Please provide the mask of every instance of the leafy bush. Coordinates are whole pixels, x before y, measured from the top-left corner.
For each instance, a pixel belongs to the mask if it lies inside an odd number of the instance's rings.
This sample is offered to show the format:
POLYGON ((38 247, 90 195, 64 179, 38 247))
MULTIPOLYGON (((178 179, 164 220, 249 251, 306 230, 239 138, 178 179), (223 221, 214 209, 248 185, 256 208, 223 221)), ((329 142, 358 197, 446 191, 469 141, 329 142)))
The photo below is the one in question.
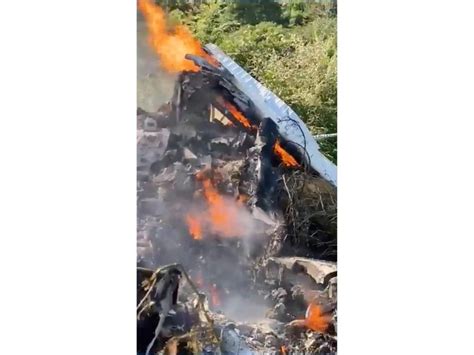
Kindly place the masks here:
MULTIPOLYGON (((295 46, 295 51, 283 57, 273 56, 259 71, 259 80, 292 107, 305 122, 313 134, 337 132, 337 65, 334 47, 336 43, 329 41, 316 41, 307 43, 299 39, 295 46)), ((332 160, 337 162, 337 147, 335 139, 321 142, 322 150, 332 160)))
POLYGON ((178 9, 182 11, 188 11, 192 8, 192 4, 189 1, 185 0, 155 0, 155 3, 159 5, 168 11, 172 11, 173 10, 178 9))
POLYGON ((272 56, 284 57, 289 52, 293 51, 294 40, 294 36, 281 26, 270 22, 263 22, 253 26, 247 25, 242 27, 237 31, 226 36, 217 45, 253 75, 258 77, 261 70, 272 56))
POLYGON ((206 3, 204 3, 197 9, 196 13, 188 18, 187 24, 193 31, 198 38, 204 43, 220 43, 225 36, 239 29, 241 25, 231 7, 221 1, 213 0, 206 3))
POLYGON ((284 5, 283 17, 285 21, 289 26, 302 25, 308 21, 310 17, 310 12, 309 14, 307 3, 302 0, 293 0, 288 2, 288 3, 284 5))
POLYGON ((280 4, 272 0, 260 0, 246 1, 234 0, 232 1, 228 1, 231 12, 235 14, 238 21, 243 24, 255 25, 264 22, 283 23, 282 10, 280 4))
MULTIPOLYGON (((277 16, 276 12, 248 14, 250 3, 244 2, 239 5, 235 1, 228 4, 222 1, 212 0, 202 5, 183 20, 203 43, 215 43, 254 77, 271 90, 295 110, 314 134, 337 132, 337 55, 336 18, 317 6, 312 7, 299 0, 292 1, 282 8, 277 16), (261 20, 273 17, 277 20, 270 22, 261 20)), ((320 142, 323 151, 332 161, 337 162, 337 143, 335 139, 320 142)), ((262 9, 257 6, 264 6, 263 2, 256 2, 254 10, 258 12, 262 9)))

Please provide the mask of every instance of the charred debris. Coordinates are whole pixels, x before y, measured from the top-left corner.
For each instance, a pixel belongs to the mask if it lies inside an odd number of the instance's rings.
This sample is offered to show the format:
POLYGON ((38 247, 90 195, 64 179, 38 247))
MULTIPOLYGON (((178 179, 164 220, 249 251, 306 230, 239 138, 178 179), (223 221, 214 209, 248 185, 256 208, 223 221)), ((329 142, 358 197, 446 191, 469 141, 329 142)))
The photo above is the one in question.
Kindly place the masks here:
POLYGON ((173 99, 153 113, 137 109, 138 135, 138 229, 137 306, 138 354, 334 354, 337 348, 336 271, 337 245, 337 203, 336 188, 312 167, 306 148, 285 138, 274 120, 263 115, 261 110, 235 84, 235 78, 216 61, 212 63, 199 57, 187 55, 200 69, 181 73, 176 83, 173 99))

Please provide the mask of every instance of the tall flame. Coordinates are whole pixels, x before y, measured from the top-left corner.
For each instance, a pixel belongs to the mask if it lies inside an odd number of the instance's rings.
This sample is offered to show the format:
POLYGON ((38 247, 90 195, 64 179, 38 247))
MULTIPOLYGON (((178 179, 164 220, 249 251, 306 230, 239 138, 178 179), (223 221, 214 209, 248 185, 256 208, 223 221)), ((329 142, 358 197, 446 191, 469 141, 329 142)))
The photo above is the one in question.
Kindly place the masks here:
POLYGON ((173 73, 177 73, 183 71, 199 71, 199 67, 189 60, 185 58, 186 54, 196 55, 207 59, 211 61, 209 55, 203 50, 199 41, 193 37, 190 31, 184 25, 179 25, 170 30, 168 26, 165 13, 162 8, 152 2, 152 0, 138 0, 138 7, 145 19, 149 33, 149 42, 152 48, 159 57, 161 66, 167 71, 173 73))
POLYGON ((281 145, 279 141, 277 140, 275 144, 273 149, 274 153, 278 156, 284 165, 290 167, 298 167, 300 166, 294 157, 287 152, 281 145))

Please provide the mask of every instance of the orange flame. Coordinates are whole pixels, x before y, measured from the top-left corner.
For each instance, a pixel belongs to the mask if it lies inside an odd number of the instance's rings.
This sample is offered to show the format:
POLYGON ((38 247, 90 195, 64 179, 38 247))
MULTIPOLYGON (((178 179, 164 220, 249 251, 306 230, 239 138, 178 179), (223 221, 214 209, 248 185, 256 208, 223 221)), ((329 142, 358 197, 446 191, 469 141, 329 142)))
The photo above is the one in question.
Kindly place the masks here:
POLYGON ((199 212, 186 215, 185 220, 189 231, 194 240, 198 240, 202 239, 204 230, 208 230, 213 234, 226 238, 245 237, 252 233, 253 227, 247 223, 243 223, 243 221, 248 221, 251 216, 244 206, 245 197, 243 196, 237 200, 233 198, 221 195, 213 185, 214 179, 219 178, 215 176, 212 180, 206 170, 196 173, 196 178, 202 182, 203 190, 203 195, 206 201, 206 206, 199 212))
POLYGON ((219 294, 218 288, 217 288, 216 284, 211 284, 206 282, 203 277, 202 272, 200 269, 194 278, 193 276, 193 279, 197 287, 201 289, 207 289, 208 292, 210 297, 209 298, 213 306, 220 306, 221 304, 221 300, 219 294))
POLYGON ((217 288, 215 284, 213 284, 210 286, 211 302, 213 306, 220 306, 221 303, 219 295, 217 288))
POLYGON ((192 71, 196 72, 200 70, 193 62, 185 58, 186 54, 196 55, 204 58, 214 64, 214 59, 209 56, 203 49, 199 41, 193 37, 187 26, 179 25, 170 30, 168 26, 165 13, 162 8, 154 4, 152 0, 138 0, 138 7, 145 18, 149 34, 149 42, 151 47, 159 57, 161 66, 167 71, 173 73, 177 73, 183 71, 192 71))
POLYGON ((239 223, 238 217, 238 205, 231 203, 223 198, 212 185, 211 180, 207 179, 203 181, 204 195, 208 203, 208 215, 211 229, 216 232, 225 237, 233 237, 241 235, 245 233, 241 223, 239 223))
POLYGON ((331 318, 327 315, 324 315, 320 306, 314 303, 310 303, 307 310, 306 315, 304 322, 305 326, 314 331, 324 332, 327 330, 331 318))
POLYGON ((275 144, 273 149, 274 153, 278 156, 284 165, 290 167, 298 167, 300 166, 294 157, 287 152, 281 145, 279 141, 277 140, 275 144))
POLYGON ((283 344, 280 349, 282 355, 286 355, 287 354, 286 349, 286 348, 283 344))
POLYGON ((186 215, 186 221, 188 226, 189 232, 195 241, 196 240, 202 240, 202 228, 199 219, 194 216, 190 215, 186 215))
POLYGON ((241 123, 244 127, 249 129, 254 128, 251 124, 249 120, 238 110, 236 106, 235 106, 231 103, 225 100, 221 97, 217 97, 216 101, 220 104, 227 110, 231 113, 233 117, 241 123))

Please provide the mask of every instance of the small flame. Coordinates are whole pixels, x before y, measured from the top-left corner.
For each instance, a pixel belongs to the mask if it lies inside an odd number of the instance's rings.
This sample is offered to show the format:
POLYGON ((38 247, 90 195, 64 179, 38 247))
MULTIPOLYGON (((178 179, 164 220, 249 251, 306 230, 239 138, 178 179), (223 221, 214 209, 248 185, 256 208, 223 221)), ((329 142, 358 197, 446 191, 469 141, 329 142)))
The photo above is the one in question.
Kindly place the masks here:
POLYGON ((202 228, 199 219, 192 215, 188 214, 186 217, 186 221, 188 226, 189 232, 195 241, 196 240, 202 240, 202 228))
POLYGON ((249 129, 254 128, 251 124, 249 120, 238 110, 236 106, 235 106, 231 103, 225 100, 221 97, 217 97, 216 101, 220 104, 227 110, 231 113, 233 117, 241 123, 244 127, 249 129))
POLYGON ((283 344, 280 349, 282 355, 286 355, 287 353, 286 348, 283 344))
POLYGON ((154 4, 152 0, 138 0, 138 7, 145 18, 149 34, 149 42, 151 47, 159 57, 161 66, 167 71, 173 73, 177 73, 183 71, 192 71, 196 72, 200 70, 193 62, 185 58, 186 53, 202 57, 206 59, 212 64, 216 61, 208 55, 203 49, 199 41, 193 37, 188 28, 182 25, 178 25, 171 29, 168 26, 165 13, 162 8, 154 4))
POLYGON ((204 231, 209 231, 211 235, 217 235, 221 237, 228 238, 245 237, 250 235, 254 230, 250 223, 252 218, 245 206, 245 196, 240 196, 237 200, 220 194, 213 185, 218 176, 211 179, 205 171, 201 171, 196 174, 196 178, 201 181, 203 188, 203 194, 206 204, 199 212, 188 213, 185 217, 185 221, 188 227, 188 231, 195 240, 199 240, 203 239, 204 231))
POLYGON ((221 303, 219 295, 218 290, 215 284, 212 284, 210 287, 211 302, 213 306, 220 306, 221 303))
POLYGON ((202 270, 198 270, 195 276, 192 278, 194 282, 199 289, 207 289, 208 292, 210 297, 209 298, 213 306, 220 306, 221 302, 218 289, 216 285, 217 284, 212 284, 205 281, 204 279, 202 270))
POLYGON ((224 237, 232 237, 244 235, 245 231, 238 219, 238 205, 230 203, 231 201, 225 200, 217 191, 212 184, 210 179, 206 179, 203 181, 204 195, 208 203, 208 215, 211 229, 224 237))
POLYGON ((194 279, 195 279, 194 281, 199 288, 203 288, 204 286, 204 282, 202 274, 202 271, 199 270, 199 271, 194 279))
POLYGON ((278 156, 284 165, 290 167, 298 167, 300 166, 294 157, 287 152, 281 145, 279 141, 277 140, 275 144, 273 149, 274 153, 278 156))
POLYGON ((314 331, 325 332, 329 325, 330 320, 330 316, 323 314, 320 306, 314 303, 310 303, 307 310, 306 315, 304 322, 305 326, 314 331))

